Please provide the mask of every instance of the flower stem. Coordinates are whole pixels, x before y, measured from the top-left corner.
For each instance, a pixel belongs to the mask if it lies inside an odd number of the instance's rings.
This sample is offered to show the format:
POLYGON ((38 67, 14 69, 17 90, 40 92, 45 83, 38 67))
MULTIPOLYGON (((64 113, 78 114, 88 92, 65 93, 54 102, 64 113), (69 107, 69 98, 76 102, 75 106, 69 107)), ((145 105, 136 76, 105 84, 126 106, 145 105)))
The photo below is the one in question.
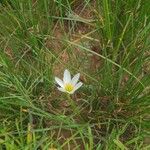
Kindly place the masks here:
POLYGON ((81 117, 79 108, 76 106, 75 102, 74 102, 69 94, 67 94, 67 97, 70 104, 72 108, 74 113, 77 114, 83 121, 83 118, 81 117))
POLYGON ((76 105, 69 94, 67 94, 67 97, 70 104, 73 110, 74 111, 75 111, 77 106, 76 105))

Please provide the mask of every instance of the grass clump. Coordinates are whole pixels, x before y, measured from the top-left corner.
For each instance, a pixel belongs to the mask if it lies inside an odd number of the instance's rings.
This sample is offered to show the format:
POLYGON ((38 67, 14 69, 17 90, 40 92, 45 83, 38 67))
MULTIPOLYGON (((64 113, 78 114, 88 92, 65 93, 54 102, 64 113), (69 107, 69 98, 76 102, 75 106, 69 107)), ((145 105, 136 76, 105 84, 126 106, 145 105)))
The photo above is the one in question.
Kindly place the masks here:
POLYGON ((57 0, 53 1, 45 0, 40 1, 36 0, 4 0, 0 2, 0 85, 0 149, 12 150, 23 149, 29 150, 34 149, 50 150, 55 149, 72 149, 99 150, 106 149, 113 150, 120 149, 124 150, 128 149, 145 150, 150 148, 149 143, 149 124, 150 86, 150 69, 149 65, 150 57, 149 46, 150 18, 149 11, 150 1, 146 0, 118 0, 114 1, 104 0, 97 0, 93 1, 87 0, 82 1, 80 0, 57 0), (66 68, 73 74, 80 72, 81 75, 80 79, 84 85, 70 97, 74 101, 77 112, 73 111, 67 99, 66 94, 59 92, 56 87, 54 79, 55 76, 62 77, 63 73, 66 68))

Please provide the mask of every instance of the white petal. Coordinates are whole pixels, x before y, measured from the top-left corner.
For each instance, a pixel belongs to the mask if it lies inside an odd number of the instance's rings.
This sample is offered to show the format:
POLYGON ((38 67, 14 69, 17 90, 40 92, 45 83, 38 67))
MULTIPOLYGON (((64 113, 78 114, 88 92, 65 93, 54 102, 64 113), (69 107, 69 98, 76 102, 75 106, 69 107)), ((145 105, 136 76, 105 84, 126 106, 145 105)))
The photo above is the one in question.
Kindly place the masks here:
POLYGON ((62 92, 66 92, 64 88, 58 88, 58 90, 62 92))
POLYGON ((84 83, 80 82, 76 84, 73 91, 72 90, 73 93, 83 85, 83 84, 84 83))
POLYGON ((73 89, 72 91, 67 93, 72 94, 76 91, 74 90, 73 89))
POLYGON ((64 72, 64 76, 63 79, 64 83, 68 83, 71 82, 71 76, 70 72, 66 69, 64 72))
POLYGON ((60 87, 64 87, 64 84, 62 80, 56 77, 55 76, 55 80, 60 87))
POLYGON ((80 75, 80 73, 79 73, 75 75, 72 79, 71 83, 74 85, 78 82, 80 75))

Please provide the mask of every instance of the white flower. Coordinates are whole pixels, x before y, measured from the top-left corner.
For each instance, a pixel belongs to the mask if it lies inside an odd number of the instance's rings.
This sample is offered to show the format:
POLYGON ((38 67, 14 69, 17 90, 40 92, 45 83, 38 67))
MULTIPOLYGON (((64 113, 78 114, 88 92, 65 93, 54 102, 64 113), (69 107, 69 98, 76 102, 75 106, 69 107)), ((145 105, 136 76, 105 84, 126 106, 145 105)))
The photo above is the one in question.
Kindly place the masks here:
POLYGON ((71 75, 69 71, 66 69, 64 72, 63 82, 61 79, 60 79, 56 77, 55 76, 55 80, 59 86, 58 89, 60 91, 65 92, 71 94, 72 94, 78 89, 82 86, 83 83, 82 82, 78 82, 80 75, 80 73, 76 74, 71 80, 71 75))

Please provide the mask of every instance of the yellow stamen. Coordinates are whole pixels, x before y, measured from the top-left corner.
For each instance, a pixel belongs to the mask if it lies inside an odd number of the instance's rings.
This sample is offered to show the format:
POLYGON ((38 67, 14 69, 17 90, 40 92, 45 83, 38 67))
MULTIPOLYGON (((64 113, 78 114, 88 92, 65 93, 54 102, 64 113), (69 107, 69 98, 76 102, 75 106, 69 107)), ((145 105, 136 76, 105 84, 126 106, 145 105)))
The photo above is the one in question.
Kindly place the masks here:
POLYGON ((68 83, 65 85, 65 90, 69 92, 71 92, 74 88, 74 86, 72 84, 68 83))

